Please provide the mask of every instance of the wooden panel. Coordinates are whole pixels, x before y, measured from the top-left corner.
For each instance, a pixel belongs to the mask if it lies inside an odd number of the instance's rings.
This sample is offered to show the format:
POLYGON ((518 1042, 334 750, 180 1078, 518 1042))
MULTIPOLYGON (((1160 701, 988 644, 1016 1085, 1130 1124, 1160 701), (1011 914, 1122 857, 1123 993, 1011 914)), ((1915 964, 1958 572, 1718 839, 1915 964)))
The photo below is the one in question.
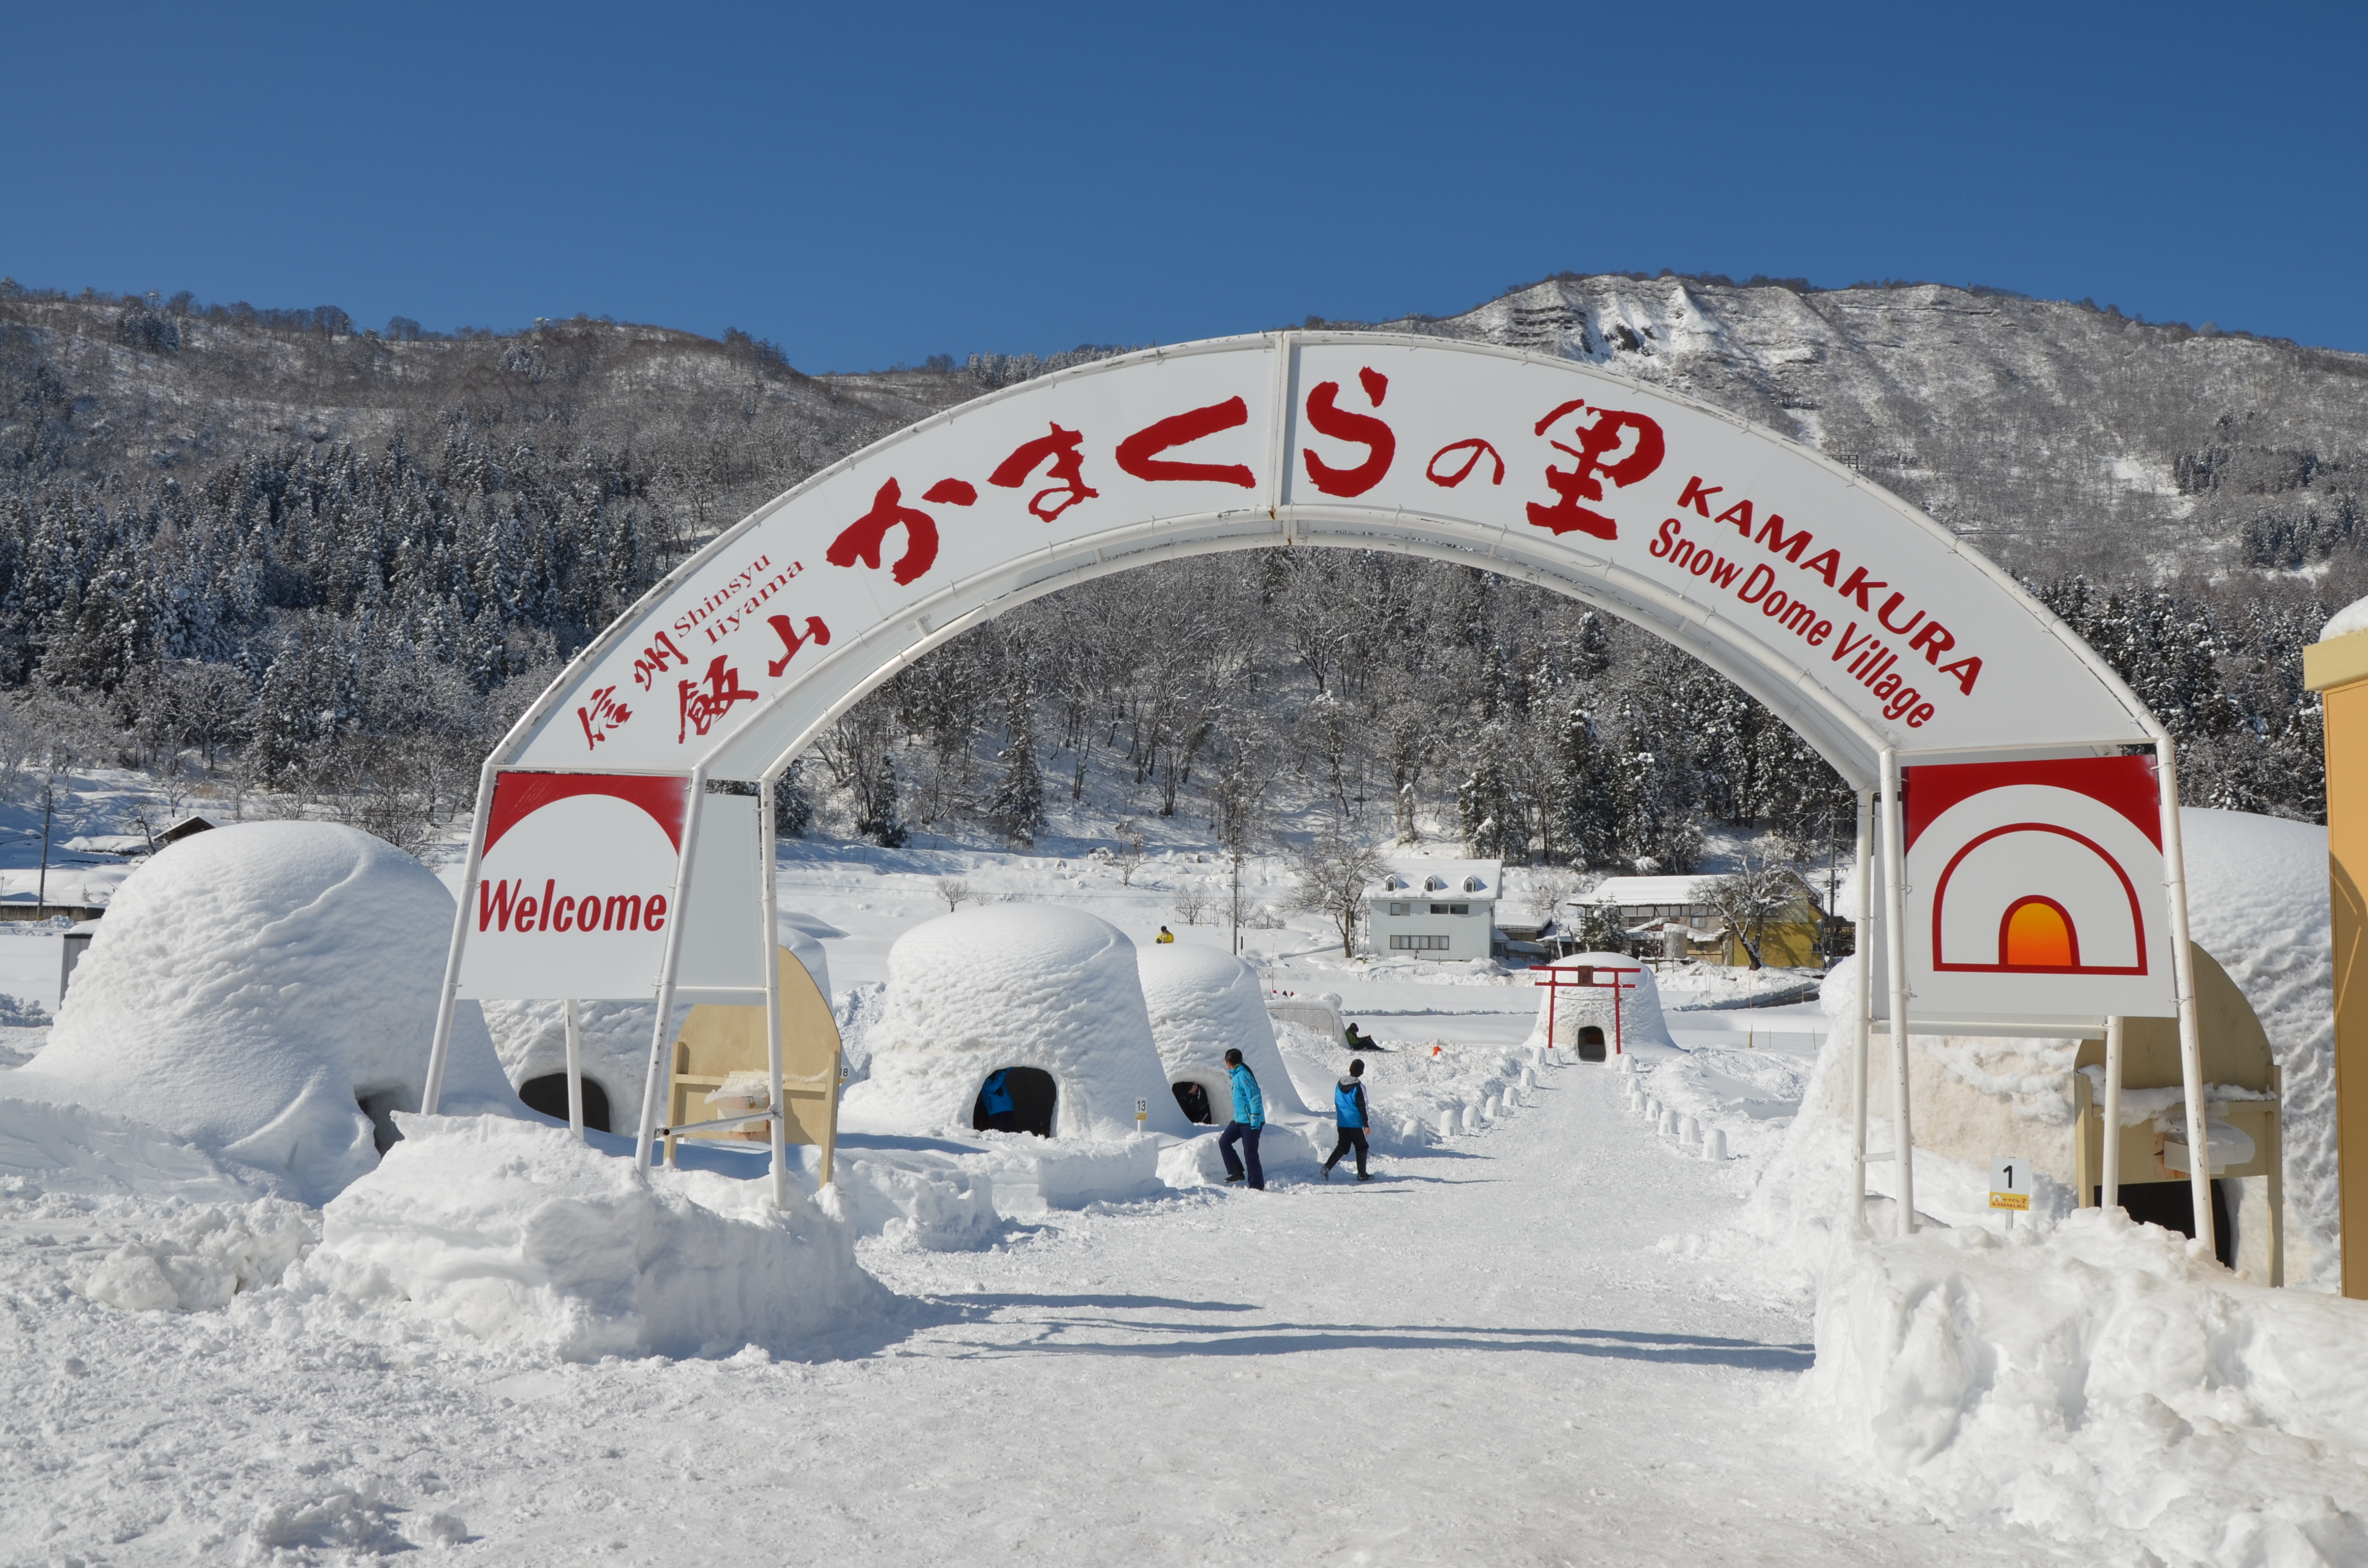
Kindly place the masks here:
MULTIPOLYGON (((783 1074, 788 1143, 825 1145, 833 1142, 840 1040, 829 1005, 802 963, 785 948, 776 949, 780 976, 783 1074)), ((706 1119, 712 1114, 702 1097, 733 1072, 767 1070, 763 1006, 701 1005, 693 1006, 673 1051, 672 1120, 677 1123, 706 1119)), ((695 1133, 686 1137, 768 1142, 769 1134, 761 1124, 746 1130, 695 1133)))

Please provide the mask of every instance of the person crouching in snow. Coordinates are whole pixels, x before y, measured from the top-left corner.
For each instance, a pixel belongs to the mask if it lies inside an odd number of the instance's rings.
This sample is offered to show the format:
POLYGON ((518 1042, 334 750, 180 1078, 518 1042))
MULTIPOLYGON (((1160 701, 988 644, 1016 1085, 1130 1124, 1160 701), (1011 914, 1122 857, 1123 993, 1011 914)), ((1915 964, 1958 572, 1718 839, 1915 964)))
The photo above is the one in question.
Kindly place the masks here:
POLYGON ((985 1081, 980 1096, 985 1114, 986 1129, 1011 1133, 1018 1131, 1015 1097, 1008 1083, 1008 1069, 998 1069, 985 1081))
POLYGON ((1225 1167, 1227 1184, 1246 1181, 1250 1189, 1263 1190, 1264 1183, 1258 1146, 1264 1121, 1262 1095, 1253 1073, 1247 1068, 1239 1049, 1228 1049, 1224 1057, 1232 1085, 1233 1116, 1218 1142, 1225 1167), (1234 1146, 1240 1143, 1243 1154, 1238 1158, 1234 1146))
POLYGON ((1348 1075, 1337 1080, 1335 1094, 1338 1143, 1323 1168, 1326 1181, 1343 1154, 1353 1146, 1356 1155, 1357 1176, 1360 1181, 1371 1180, 1367 1168, 1369 1110, 1365 1089, 1361 1080, 1366 1063, 1360 1059, 1352 1060, 1348 1075))

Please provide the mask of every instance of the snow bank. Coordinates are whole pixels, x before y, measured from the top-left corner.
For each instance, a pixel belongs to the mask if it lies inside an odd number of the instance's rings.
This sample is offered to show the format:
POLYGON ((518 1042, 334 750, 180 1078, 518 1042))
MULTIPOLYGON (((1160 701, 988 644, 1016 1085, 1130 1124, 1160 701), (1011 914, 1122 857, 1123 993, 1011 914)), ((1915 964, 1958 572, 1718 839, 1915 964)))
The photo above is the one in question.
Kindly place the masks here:
POLYGON ((368 1302, 408 1301, 414 1309, 450 1321, 478 1339, 546 1349, 572 1361, 619 1356, 726 1354, 752 1343, 778 1351, 842 1330, 888 1306, 889 1294, 854 1261, 854 1227, 805 1199, 785 1211, 769 1207, 769 1185, 697 1171, 653 1171, 640 1180, 630 1162, 607 1155, 560 1130, 519 1119, 403 1116, 404 1142, 324 1208, 322 1245, 292 1273, 290 1282, 368 1302))
POLYGON ((1238 1048, 1260 1085, 1270 1114, 1307 1112, 1279 1051, 1260 983, 1249 964, 1215 949, 1181 944, 1154 945, 1137 949, 1138 970, 1152 1033, 1167 1082, 1198 1081, 1208 1091, 1213 1111, 1230 1103, 1230 1082, 1224 1053, 1238 1048))
MULTIPOLYGON (((365 833, 324 823, 277 822, 236 825, 189 837, 161 851, 127 878, 80 963, 47 1048, 5 1080, 11 1094, 132 1116, 237 1162, 285 1178, 305 1200, 321 1202, 378 1163, 371 1115, 419 1104, 455 906, 450 892, 416 861, 365 833)), ((447 1109, 507 1111, 517 1107, 473 1005, 461 1006, 445 1089, 447 1109)))
POLYGON ((1821 1285, 1810 1391, 1833 1411, 1854 1445, 1952 1527, 2016 1522, 2066 1543, 2116 1540, 2138 1561, 2200 1564, 2360 1562, 2368 1554, 2368 1472, 2326 1457, 2368 1449, 2368 1309, 2321 1295, 2268 1289, 2223 1271, 2184 1239, 2111 1212, 2085 1210, 2040 1239, 2032 1230, 1928 1232, 1897 1243, 1839 1240, 1821 1285))
MULTIPOLYGON (((1628 969, 1638 971, 1620 976, 1622 985, 1617 1003, 1619 1037, 1624 1044, 1675 1048, 1664 1018, 1658 984, 1653 971, 1635 959, 1610 953, 1586 953, 1554 960, 1550 967, 1564 970, 1584 966, 1628 969)), ((1535 1028, 1527 1044, 1546 1044, 1550 1008, 1555 1046, 1575 1052, 1581 1027, 1591 1025, 1601 1028, 1608 1050, 1614 1038, 1613 994, 1609 986, 1580 987, 1564 984, 1557 998, 1549 995, 1552 988, 1539 984, 1535 1028)))
MULTIPOLYGON (((94 1197, 128 1197, 243 1205, 265 1195, 286 1195, 290 1184, 250 1167, 222 1162, 162 1129, 127 1118, 43 1101, 0 1097, 0 1190, 14 1198, 29 1199, 48 1191, 94 1197)), ((0 1088, 12 1087, 16 1074, 0 1074, 0 1088)))
POLYGON ((1150 1131, 1184 1136, 1190 1131, 1171 1094, 1153 1040, 1132 943, 1118 928, 1082 911, 1047 904, 1000 904, 937 917, 906 932, 890 949, 888 1009, 870 1035, 870 1076, 847 1089, 841 1118, 850 1131, 968 1134, 975 1098, 986 1075, 999 1067, 1026 1066, 1047 1072, 1058 1085, 1057 1135, 1109 1140, 1133 1134, 1136 1098, 1147 1101, 1150 1131))
POLYGON ((123 1310, 187 1312, 223 1308, 239 1292, 279 1283, 287 1268, 311 1249, 320 1234, 315 1210, 281 1199, 263 1199, 242 1208, 206 1207, 172 1212, 162 1232, 123 1242, 76 1285, 80 1294, 123 1310))

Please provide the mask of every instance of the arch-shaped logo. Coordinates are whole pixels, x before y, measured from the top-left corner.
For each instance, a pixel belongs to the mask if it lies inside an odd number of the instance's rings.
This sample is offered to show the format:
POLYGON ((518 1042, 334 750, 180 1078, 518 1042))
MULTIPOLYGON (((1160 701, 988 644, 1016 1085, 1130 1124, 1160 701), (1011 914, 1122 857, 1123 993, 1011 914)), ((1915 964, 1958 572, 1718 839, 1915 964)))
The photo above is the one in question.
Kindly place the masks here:
POLYGON ((1923 767, 1906 769, 1906 825, 1912 988, 1918 1016, 1976 1017, 2003 1014, 2155 1015, 2170 1010, 2157 782, 2152 760, 2139 756, 2035 762, 1923 767))

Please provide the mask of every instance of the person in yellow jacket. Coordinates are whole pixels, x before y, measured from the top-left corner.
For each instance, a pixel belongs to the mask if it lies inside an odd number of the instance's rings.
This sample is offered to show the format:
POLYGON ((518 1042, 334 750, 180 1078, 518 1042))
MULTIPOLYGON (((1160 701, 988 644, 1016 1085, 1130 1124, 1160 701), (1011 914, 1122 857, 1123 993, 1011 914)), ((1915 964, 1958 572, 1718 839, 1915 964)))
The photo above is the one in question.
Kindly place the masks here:
POLYGON ((1173 944, 1176 940, 1172 932, 1164 925, 1159 927, 1159 933, 1156 940, 1156 944, 1173 944))

